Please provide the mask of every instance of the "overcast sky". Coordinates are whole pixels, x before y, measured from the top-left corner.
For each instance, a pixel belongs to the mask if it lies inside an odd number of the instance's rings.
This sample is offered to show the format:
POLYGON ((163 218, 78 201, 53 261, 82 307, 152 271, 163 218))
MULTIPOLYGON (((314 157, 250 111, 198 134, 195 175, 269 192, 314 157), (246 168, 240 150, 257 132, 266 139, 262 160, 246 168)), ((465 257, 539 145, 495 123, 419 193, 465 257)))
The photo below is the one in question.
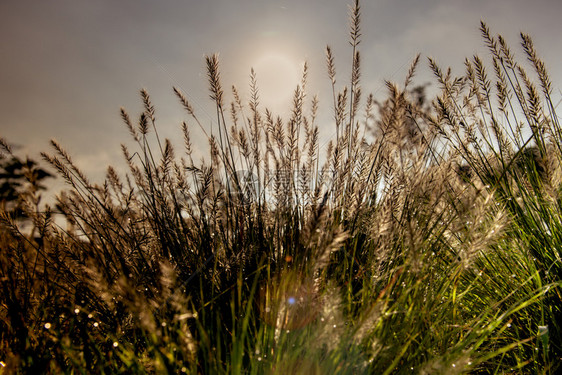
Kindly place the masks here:
MULTIPOLYGON (((210 127, 213 118, 210 114, 204 56, 216 52, 220 54, 223 87, 228 88, 234 84, 246 95, 250 66, 256 68, 263 103, 281 114, 297 81, 303 61, 309 61, 311 94, 319 93, 322 111, 330 110, 329 84, 324 63, 325 46, 330 44, 335 51, 339 83, 348 79, 350 54, 347 34, 349 1, 343 0, 37 0, 1 0, 0 5, 0 135, 12 143, 21 146, 18 153, 38 158, 38 151, 49 151, 48 139, 57 139, 74 157, 78 165, 94 178, 99 178, 108 164, 121 160, 119 143, 129 143, 129 136, 119 117, 119 107, 124 106, 135 119, 141 109, 138 90, 145 87, 152 96, 162 137, 180 138, 179 123, 189 119, 172 93, 172 86, 179 86, 191 99, 203 123, 210 127)), ((429 56, 461 73, 464 57, 478 53, 486 56, 478 30, 480 19, 486 20, 493 32, 503 34, 520 56, 518 31, 530 33, 551 74, 557 94, 562 80, 560 64, 562 53, 562 0, 364 0, 362 4, 362 84, 364 92, 384 93, 383 79, 402 81, 412 59, 418 51, 425 56, 417 83, 430 80, 425 57, 429 56)), ((197 138, 197 128, 191 130, 197 138)))

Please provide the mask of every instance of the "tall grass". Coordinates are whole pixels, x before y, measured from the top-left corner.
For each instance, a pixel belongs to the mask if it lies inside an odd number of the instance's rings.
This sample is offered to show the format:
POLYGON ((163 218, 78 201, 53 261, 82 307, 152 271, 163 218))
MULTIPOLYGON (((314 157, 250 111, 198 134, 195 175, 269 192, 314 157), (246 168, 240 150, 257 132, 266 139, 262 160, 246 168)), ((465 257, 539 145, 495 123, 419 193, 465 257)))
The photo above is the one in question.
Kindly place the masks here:
MULTIPOLYGON (((251 71, 249 103, 244 103, 237 89, 223 90, 217 55, 206 57, 210 96, 216 108, 217 130, 205 129, 183 92, 173 88, 187 115, 181 127, 185 147, 179 155, 169 140, 159 138, 156 111, 146 90, 140 92, 144 108, 135 122, 124 108, 120 112, 136 148, 121 147, 130 171, 121 176, 110 166, 102 184, 92 183, 58 142, 43 157, 70 188, 58 195, 56 207, 40 210, 30 193, 21 197, 34 230, 24 233, 15 218, 4 211, 1 217, 1 372, 102 373, 349 373, 553 373, 561 369, 561 230, 560 167, 562 134, 551 97, 552 85, 529 37, 522 34, 522 46, 537 84, 513 55, 502 36, 493 36, 484 23, 480 29, 490 52, 490 66, 477 56, 466 60, 466 72, 458 78, 428 60, 442 91, 431 103, 425 102, 412 82, 421 59, 417 55, 402 85, 387 82, 387 98, 381 102, 362 94, 360 52, 360 5, 357 0, 350 9, 351 78, 348 85, 339 87, 331 47, 326 48, 327 67, 332 86, 335 136, 324 153, 319 144, 318 99, 306 94, 308 66, 304 66, 301 82, 294 91, 291 115, 284 120, 259 104, 258 76, 251 71), (209 144, 209 161, 194 163, 191 133, 202 130, 209 144), (69 226, 63 229, 51 219, 54 211, 64 215, 69 226)), ((12 153, 5 141, 1 142, 5 154, 12 153)))

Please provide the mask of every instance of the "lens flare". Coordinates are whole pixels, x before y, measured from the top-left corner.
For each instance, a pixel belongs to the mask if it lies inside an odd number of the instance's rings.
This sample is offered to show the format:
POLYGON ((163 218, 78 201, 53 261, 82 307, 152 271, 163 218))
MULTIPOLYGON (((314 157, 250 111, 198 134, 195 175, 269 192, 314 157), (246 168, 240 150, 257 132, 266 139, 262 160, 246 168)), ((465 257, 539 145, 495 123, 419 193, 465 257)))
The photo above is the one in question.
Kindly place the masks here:
POLYGON ((293 271, 284 271, 280 275, 272 277, 269 283, 260 287, 258 300, 260 317, 268 324, 279 329, 292 330, 301 328, 316 320, 321 310, 321 301, 317 286, 311 278, 303 276, 293 271))

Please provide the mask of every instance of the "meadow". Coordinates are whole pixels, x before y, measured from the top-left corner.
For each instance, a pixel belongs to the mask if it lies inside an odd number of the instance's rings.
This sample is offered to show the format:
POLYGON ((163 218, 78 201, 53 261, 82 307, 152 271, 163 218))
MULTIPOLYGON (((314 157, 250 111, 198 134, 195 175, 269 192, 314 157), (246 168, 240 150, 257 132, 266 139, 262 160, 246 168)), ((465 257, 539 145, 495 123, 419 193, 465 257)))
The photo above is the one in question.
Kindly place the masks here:
MULTIPOLYGON (((562 369, 562 167, 562 132, 552 99, 553 85, 529 35, 521 34, 518 60, 505 39, 481 23, 480 30, 489 54, 465 59, 465 73, 458 77, 432 59, 426 60, 441 92, 430 98, 414 83, 416 68, 425 61, 417 55, 402 83, 386 82, 386 98, 380 102, 361 87, 360 4, 356 0, 350 11, 350 63, 349 81, 342 85, 329 46, 326 50, 327 73, 332 83, 333 102, 326 105, 307 94, 307 65, 294 92, 291 114, 284 120, 260 105, 258 80, 252 70, 249 102, 243 102, 237 89, 224 90, 217 54, 206 57, 210 97, 215 106, 217 126, 213 134, 202 124, 185 94, 173 88, 187 118, 177 129, 185 144, 181 151, 159 137, 156 110, 147 91, 140 90, 144 111, 133 117, 123 108, 120 113, 136 148, 121 147, 130 171, 122 175, 109 166, 105 181, 92 183, 61 145, 52 140, 52 151, 41 154, 47 167, 68 184, 52 207, 41 205, 41 170, 37 164, 25 163, 11 197, 3 197, 0 213, 0 373, 366 374, 455 374, 468 373, 555 374, 562 369), (191 133, 202 130, 208 141, 207 161, 195 161, 191 133), (319 145, 319 127, 333 127, 335 135, 325 151, 319 145), (319 123, 319 111, 331 111, 332 124, 319 123), (53 219, 63 214, 66 227, 53 219)), ((17 157, 6 140, 1 140, 4 180, 8 161, 17 157)))

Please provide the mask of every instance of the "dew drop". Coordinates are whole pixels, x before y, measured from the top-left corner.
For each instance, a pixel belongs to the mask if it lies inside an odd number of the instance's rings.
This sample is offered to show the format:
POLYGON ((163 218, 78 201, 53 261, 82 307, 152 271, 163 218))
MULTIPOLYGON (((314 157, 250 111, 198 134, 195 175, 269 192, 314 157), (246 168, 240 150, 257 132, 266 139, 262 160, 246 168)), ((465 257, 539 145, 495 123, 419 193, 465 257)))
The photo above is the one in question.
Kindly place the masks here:
POLYGON ((113 345, 113 347, 118 347, 119 343, 118 342, 114 342, 113 345))
POLYGON ((48 330, 51 328, 51 323, 45 323, 44 328, 48 330))

